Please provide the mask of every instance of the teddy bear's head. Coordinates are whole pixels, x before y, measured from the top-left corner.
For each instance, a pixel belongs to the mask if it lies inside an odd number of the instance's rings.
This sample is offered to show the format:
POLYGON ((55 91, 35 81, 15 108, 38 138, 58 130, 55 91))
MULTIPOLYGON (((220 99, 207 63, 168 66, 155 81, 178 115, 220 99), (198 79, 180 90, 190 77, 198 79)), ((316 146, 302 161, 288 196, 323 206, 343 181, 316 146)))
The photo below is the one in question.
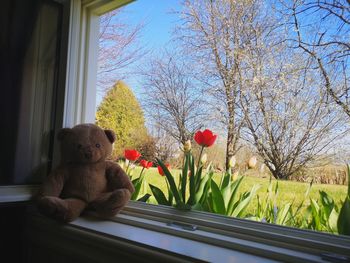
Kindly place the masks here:
POLYGON ((58 139, 61 143, 61 157, 62 162, 67 163, 93 163, 98 162, 104 160, 109 156, 112 151, 112 145, 116 138, 115 133, 110 130, 104 130, 96 125, 92 124, 81 124, 71 128, 64 128, 59 131, 58 135, 58 139))

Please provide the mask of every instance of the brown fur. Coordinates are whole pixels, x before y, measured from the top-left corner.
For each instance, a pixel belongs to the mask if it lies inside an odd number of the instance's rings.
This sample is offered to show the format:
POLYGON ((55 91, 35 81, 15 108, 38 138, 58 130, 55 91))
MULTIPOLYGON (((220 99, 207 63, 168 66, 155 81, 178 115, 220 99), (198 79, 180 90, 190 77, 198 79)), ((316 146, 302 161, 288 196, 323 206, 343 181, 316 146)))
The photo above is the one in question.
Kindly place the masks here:
POLYGON ((94 211, 99 215, 105 217, 110 217, 116 215, 126 204, 130 199, 131 195, 135 190, 129 178, 118 164, 110 161, 106 161, 112 150, 112 145, 115 140, 115 135, 113 131, 109 130, 104 130, 93 124, 80 124, 71 129, 65 128, 60 131, 58 135, 58 139, 61 143, 61 163, 44 181, 37 197, 37 201, 39 209, 42 213, 64 222, 69 222, 74 220, 86 209, 94 211))

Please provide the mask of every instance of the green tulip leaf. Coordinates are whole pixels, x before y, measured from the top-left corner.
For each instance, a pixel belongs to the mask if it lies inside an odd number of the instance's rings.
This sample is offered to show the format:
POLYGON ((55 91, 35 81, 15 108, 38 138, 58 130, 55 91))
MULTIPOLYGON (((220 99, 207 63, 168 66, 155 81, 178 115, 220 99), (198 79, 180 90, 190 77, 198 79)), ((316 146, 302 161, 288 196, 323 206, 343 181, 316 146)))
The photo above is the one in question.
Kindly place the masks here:
POLYGON ((137 178, 132 180, 132 185, 133 183, 134 187, 139 180, 139 177, 137 178))
POLYGON ((225 188, 221 189, 222 194, 225 206, 226 207, 228 207, 228 204, 231 197, 232 192, 231 189, 231 183, 229 183, 225 188))
POLYGON ((330 214, 334 207, 334 202, 332 198, 325 192, 323 191, 319 191, 320 197, 321 197, 320 199, 327 217, 329 217, 330 214))
POLYGON ((170 189, 175 199, 176 203, 177 204, 183 203, 181 201, 181 199, 179 193, 174 180, 173 177, 168 169, 164 164, 163 162, 158 159, 157 160, 158 164, 159 164, 163 171, 166 177, 170 187, 170 189))
POLYGON ((221 192, 214 180, 211 180, 211 188, 212 198, 213 204, 212 202, 212 207, 215 213, 226 215, 226 211, 223 197, 221 192))
POLYGON ((196 173, 195 180, 196 191, 198 191, 200 184, 200 183, 202 176, 203 166, 200 166, 197 171, 196 173))
POLYGON ((198 191, 195 194, 195 203, 199 203, 197 202, 203 203, 204 200, 203 199, 205 198, 209 187, 207 187, 210 182, 211 179, 214 173, 211 171, 202 178, 200 182, 198 191))
POLYGON ((138 201, 143 202, 147 202, 147 200, 152 196, 150 194, 146 193, 146 194, 137 200, 138 201))
POLYGON ((168 192, 168 200, 170 207, 173 203, 173 198, 174 200, 173 196, 174 197, 171 190, 170 189, 168 181, 166 181, 167 188, 168 192))
POLYGON ((337 222, 339 215, 335 209, 333 208, 329 215, 328 220, 329 229, 330 229, 332 233, 336 233, 338 232, 337 227, 337 222))
POLYGON ((347 196, 344 202, 340 211, 337 223, 338 230, 339 234, 346 235, 350 235, 350 197, 348 196, 347 196))
POLYGON ((135 190, 131 197, 131 200, 136 200, 139 194, 142 184, 143 181, 141 180, 137 180, 136 184, 134 186, 135 190))
POLYGON ((348 196, 350 199, 350 163, 349 165, 348 163, 347 168, 348 174, 347 172, 348 178, 348 196))
POLYGON ((281 225, 285 225, 285 224, 288 220, 288 215, 290 215, 291 203, 284 204, 283 209, 281 209, 278 213, 276 223, 277 224, 281 225))
POLYGON ((188 174, 189 158, 190 153, 186 153, 185 155, 185 159, 184 166, 182 171, 181 186, 182 201, 185 202, 186 202, 186 187, 188 174))
POLYGON ((202 208, 204 207, 199 203, 196 203, 196 204, 192 206, 192 210, 202 211, 206 211, 202 208))
POLYGON ((163 192, 157 187, 151 184, 149 184, 151 190, 155 199, 157 200, 158 204, 163 205, 172 205, 168 203, 170 202, 166 199, 166 198, 163 192))
POLYGON ((191 174, 190 178, 189 179, 189 189, 190 195, 189 199, 187 203, 190 205, 194 205, 195 203, 195 195, 196 191, 195 178, 195 173, 194 160, 193 156, 190 156, 189 159, 190 160, 189 163, 191 174))
POLYGON ((310 199, 310 204, 312 216, 313 218, 314 226, 316 230, 320 230, 322 229, 321 220, 319 212, 320 210, 319 206, 315 200, 314 199, 310 199))
POLYGON ((229 169, 222 177, 221 183, 220 186, 220 190, 222 190, 226 187, 227 187, 230 181, 231 175, 232 175, 231 173, 231 169, 229 169))
POLYGON ((235 199, 237 192, 239 188, 239 186, 244 178, 243 176, 241 177, 232 183, 230 187, 231 187, 231 194, 230 199, 228 203, 227 210, 227 214, 230 215, 231 215, 234 209, 235 205, 235 199))
POLYGON ((245 209, 249 204, 255 195, 257 191, 260 187, 260 185, 254 185, 251 190, 251 191, 246 193, 242 195, 242 198, 238 205, 236 206, 231 215, 231 216, 236 217, 237 217, 241 216, 245 209))

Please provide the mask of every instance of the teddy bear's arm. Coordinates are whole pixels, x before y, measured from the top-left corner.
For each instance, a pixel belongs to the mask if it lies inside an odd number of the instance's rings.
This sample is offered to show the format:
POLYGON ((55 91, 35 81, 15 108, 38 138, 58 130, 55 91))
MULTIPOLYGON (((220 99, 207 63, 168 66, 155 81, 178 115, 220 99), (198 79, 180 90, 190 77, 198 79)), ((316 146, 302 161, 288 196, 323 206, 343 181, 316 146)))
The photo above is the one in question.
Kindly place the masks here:
POLYGON ((110 161, 106 161, 106 177, 108 181, 108 186, 111 190, 125 188, 129 190, 131 194, 135 191, 134 187, 129 177, 119 165, 115 163, 110 161))
POLYGON ((65 173, 64 169, 57 168, 50 173, 48 177, 45 178, 43 183, 41 186, 38 194, 37 197, 40 198, 44 196, 51 196, 58 197, 61 193, 65 180, 65 173))

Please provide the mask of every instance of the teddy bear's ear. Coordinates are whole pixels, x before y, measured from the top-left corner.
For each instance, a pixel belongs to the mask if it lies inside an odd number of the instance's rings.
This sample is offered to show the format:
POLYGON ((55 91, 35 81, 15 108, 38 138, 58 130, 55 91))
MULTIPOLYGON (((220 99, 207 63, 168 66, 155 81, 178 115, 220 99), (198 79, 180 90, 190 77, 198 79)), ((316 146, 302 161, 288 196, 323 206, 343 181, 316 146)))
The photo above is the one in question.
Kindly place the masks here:
POLYGON ((71 132, 71 129, 69 128, 63 128, 58 132, 57 137, 57 139, 60 141, 62 141, 67 134, 71 132))
POLYGON ((111 143, 115 142, 116 138, 116 136, 114 132, 115 131, 109 130, 104 130, 105 133, 107 137, 111 143))

